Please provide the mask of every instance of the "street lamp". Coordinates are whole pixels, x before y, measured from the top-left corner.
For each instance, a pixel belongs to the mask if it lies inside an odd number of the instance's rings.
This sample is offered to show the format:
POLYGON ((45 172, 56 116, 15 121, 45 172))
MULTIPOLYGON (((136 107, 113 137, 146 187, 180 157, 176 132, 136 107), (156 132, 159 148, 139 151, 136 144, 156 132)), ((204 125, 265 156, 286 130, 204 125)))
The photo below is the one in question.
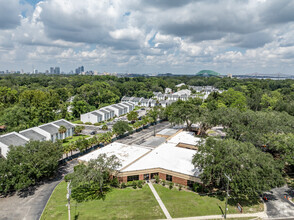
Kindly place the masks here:
POLYGON ((227 213, 227 207, 229 192, 228 194, 229 188, 229 183, 231 180, 231 179, 228 175, 224 174, 227 179, 228 179, 227 186, 226 200, 225 209, 224 219, 226 219, 227 213))

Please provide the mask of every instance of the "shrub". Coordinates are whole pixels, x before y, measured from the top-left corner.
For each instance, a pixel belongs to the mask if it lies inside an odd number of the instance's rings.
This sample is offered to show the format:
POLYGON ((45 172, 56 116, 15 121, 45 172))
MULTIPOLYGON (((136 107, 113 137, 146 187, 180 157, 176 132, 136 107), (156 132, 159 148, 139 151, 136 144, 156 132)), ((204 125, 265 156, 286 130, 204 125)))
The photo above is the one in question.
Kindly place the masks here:
POLYGON ((169 189, 172 189, 174 185, 171 181, 169 184, 169 189))
POLYGON ((192 189, 194 192, 199 192, 200 191, 199 188, 200 190, 200 185, 198 183, 194 183, 192 189))
POLYGON ((138 181, 138 188, 142 188, 143 186, 143 185, 142 181, 138 181))
POLYGON ((76 121, 74 121, 74 123, 79 124, 84 124, 82 121, 78 120, 76 121))
POLYGON ((155 180, 155 183, 159 184, 158 183, 160 182, 159 177, 160 176, 156 175, 154 176, 155 180))
POLYGON ((166 181, 163 180, 162 183, 163 187, 164 186, 166 185, 166 181))
POLYGON ((100 126, 102 124, 100 123, 94 123, 95 126, 100 126))
POLYGON ((125 183, 123 182, 122 181, 120 188, 122 188, 122 189, 127 187, 125 183))
POLYGON ((113 178, 111 181, 110 185, 113 187, 117 187, 115 188, 119 187, 119 182, 117 178, 113 178))
POLYGON ((183 190, 182 189, 182 185, 179 185, 179 191, 183 190))
POLYGON ((84 124, 88 125, 92 125, 92 123, 91 122, 87 122, 84 124))
POLYGON ((137 187, 137 182, 135 181, 133 181, 132 185, 135 190, 137 187))
POLYGON ((102 130, 108 130, 108 126, 104 124, 102 127, 102 130))

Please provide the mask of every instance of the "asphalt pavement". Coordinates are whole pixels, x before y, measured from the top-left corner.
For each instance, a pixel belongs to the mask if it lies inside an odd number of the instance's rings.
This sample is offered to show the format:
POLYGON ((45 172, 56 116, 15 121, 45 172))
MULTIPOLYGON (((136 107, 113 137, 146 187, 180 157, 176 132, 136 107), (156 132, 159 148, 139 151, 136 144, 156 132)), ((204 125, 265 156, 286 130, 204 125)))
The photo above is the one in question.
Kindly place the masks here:
POLYGON ((0 198, 0 220, 37 220, 41 217, 42 212, 46 205, 54 189, 62 180, 64 175, 68 173, 73 172, 73 167, 78 163, 77 160, 74 160, 59 168, 58 172, 57 177, 51 180, 41 184, 38 186, 33 187, 26 191, 21 193, 22 194, 16 193, 14 195, 8 196, 4 198, 0 198))
POLYGON ((157 133, 162 130, 166 128, 170 128, 171 126, 171 124, 167 121, 166 121, 153 126, 150 126, 150 127, 139 132, 137 132, 122 139, 117 140, 116 142, 127 144, 132 145, 130 144, 135 144, 139 145, 146 141, 149 137, 154 136, 154 128, 155 126, 155 132, 157 133))
POLYGON ((264 195, 266 198, 265 203, 267 208, 267 212, 268 218, 274 218, 278 219, 289 218, 294 219, 294 204, 288 200, 288 197, 293 197, 294 195, 294 190, 286 186, 278 188, 275 188, 268 192, 264 193, 264 195))

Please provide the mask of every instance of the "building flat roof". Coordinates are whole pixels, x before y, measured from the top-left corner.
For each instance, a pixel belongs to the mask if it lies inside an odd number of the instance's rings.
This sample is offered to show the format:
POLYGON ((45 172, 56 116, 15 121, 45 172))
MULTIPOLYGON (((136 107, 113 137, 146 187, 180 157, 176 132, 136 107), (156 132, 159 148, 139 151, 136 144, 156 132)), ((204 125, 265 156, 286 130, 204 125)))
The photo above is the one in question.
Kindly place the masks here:
POLYGON ((157 147, 166 141, 166 139, 162 137, 151 137, 149 138, 144 142, 139 145, 143 146, 152 147, 152 148, 157 147))
POLYGON ((201 140, 201 138, 195 137, 194 133, 192 132, 183 131, 177 134, 168 141, 168 143, 179 144, 177 143, 182 143, 191 145, 195 146, 198 145, 201 140))
POLYGON ((52 122, 52 123, 58 126, 63 126, 67 128, 68 129, 74 128, 75 126, 68 122, 64 120, 58 120, 60 121, 52 122))
POLYGON ((20 134, 29 139, 32 140, 38 141, 42 141, 46 139, 46 137, 39 133, 31 129, 27 129, 29 130, 21 131, 20 134))
POLYGON ((175 144, 169 143, 164 143, 150 152, 150 153, 141 158, 140 159, 124 169, 120 172, 136 171, 148 169, 160 168, 184 174, 191 176, 198 177, 199 175, 199 171, 192 163, 193 157, 198 151, 189 149, 176 147, 175 144))
POLYGON ((55 134, 59 132, 59 131, 58 127, 55 126, 51 124, 44 124, 46 125, 39 126, 39 128, 51 134, 55 134))
POLYGON ((21 135, 19 135, 14 132, 1 136, 0 137, 0 142, 6 145, 7 146, 12 146, 10 145, 17 146, 24 146, 28 141, 24 138, 21 137, 21 135))
POLYGON ((165 129, 157 133, 157 134, 161 135, 165 135, 170 136, 178 132, 180 130, 176 129, 172 129, 166 128, 168 129, 165 129))
POLYGON ((120 161, 122 165, 118 168, 120 169, 130 164, 145 154, 151 151, 150 150, 150 149, 143 147, 131 145, 126 145, 121 143, 115 142, 92 152, 79 158, 79 160, 87 162, 91 160, 92 159, 96 159, 100 154, 104 154, 104 153, 108 156, 114 155, 117 156, 120 161))

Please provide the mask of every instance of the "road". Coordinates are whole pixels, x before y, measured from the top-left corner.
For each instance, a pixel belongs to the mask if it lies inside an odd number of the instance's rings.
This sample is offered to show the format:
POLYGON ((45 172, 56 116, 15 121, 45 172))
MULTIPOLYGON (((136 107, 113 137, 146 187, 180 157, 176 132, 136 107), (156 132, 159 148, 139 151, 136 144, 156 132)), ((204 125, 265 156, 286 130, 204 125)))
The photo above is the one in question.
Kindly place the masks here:
MULTIPOLYGON (((64 175, 68 173, 73 172, 73 167, 78 163, 77 160, 74 160, 59 168, 57 177, 56 178, 41 184, 21 194, 16 194, 3 198, 0 197, 0 220, 37 220, 41 217, 42 212, 46 205, 54 189, 62 180, 64 175)), ((123 142, 127 144, 136 143, 138 144, 140 141, 153 135, 154 128, 152 126, 148 128, 120 140, 120 142, 123 142)), ((159 131, 170 126, 169 122, 164 122, 156 125, 156 130, 159 131)))
POLYGON ((64 175, 68 173, 73 172, 73 167, 78 163, 77 160, 74 160, 59 168, 57 177, 50 181, 48 181, 25 192, 21 194, 17 194, 4 198, 0 198, 0 220, 37 220, 41 217, 42 212, 46 205, 54 188, 60 183, 64 175))
MULTIPOLYGON (((145 140, 154 135, 154 126, 150 126, 150 127, 139 132, 137 132, 133 134, 122 139, 115 141, 117 142, 125 144, 136 144, 138 145, 144 142, 145 140)), ((156 133, 166 128, 170 128, 171 126, 172 125, 168 122, 163 122, 156 125, 155 128, 156 133)))
POLYGON ((290 218, 294 219, 294 204, 290 202, 287 198, 289 196, 294 196, 294 192, 293 188, 292 190, 286 186, 278 188, 276 188, 272 189, 271 191, 264 194, 266 196, 267 200, 265 202, 267 209, 267 214, 269 218, 290 218), (283 197, 287 196, 286 197, 286 198, 283 197))

